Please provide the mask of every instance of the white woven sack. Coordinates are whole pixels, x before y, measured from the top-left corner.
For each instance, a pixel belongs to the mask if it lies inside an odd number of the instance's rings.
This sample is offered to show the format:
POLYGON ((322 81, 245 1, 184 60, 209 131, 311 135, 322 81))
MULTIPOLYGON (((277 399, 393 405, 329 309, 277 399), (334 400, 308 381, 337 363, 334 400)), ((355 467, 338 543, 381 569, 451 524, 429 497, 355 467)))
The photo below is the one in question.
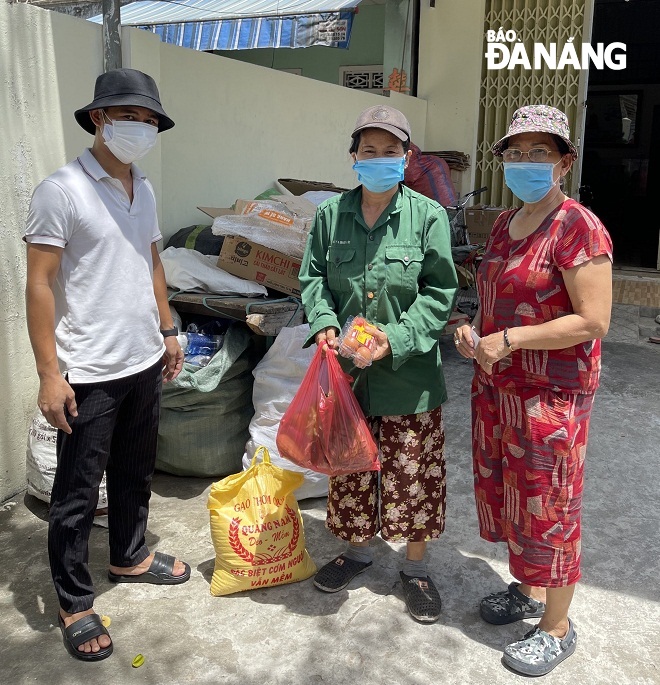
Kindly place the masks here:
POLYGON ((326 475, 302 468, 279 455, 276 444, 276 436, 281 418, 291 402, 301 383, 315 352, 314 346, 302 350, 302 346, 309 334, 309 324, 303 324, 299 326, 283 328, 265 355, 253 371, 254 380, 253 391, 254 416, 249 425, 250 438, 246 445, 246 451, 242 460, 244 471, 250 466, 252 457, 259 446, 263 445, 268 449, 273 464, 286 469, 301 472, 305 479, 302 485, 294 492, 297 500, 326 496, 328 491, 328 479, 326 475))
POLYGON ((205 292, 214 294, 225 295, 258 296, 267 294, 267 289, 262 285, 233 275, 216 266, 218 256, 208 255, 186 248, 169 247, 160 253, 160 259, 163 265, 167 285, 177 290, 189 292, 205 292))
MULTIPOLYGON (((34 413, 28 432, 26 455, 27 489, 28 493, 49 504, 51 495, 57 462, 56 451, 57 429, 49 424, 38 407, 34 413)), ((104 473, 99 490, 99 498, 97 508, 102 509, 107 507, 106 481, 104 473)))

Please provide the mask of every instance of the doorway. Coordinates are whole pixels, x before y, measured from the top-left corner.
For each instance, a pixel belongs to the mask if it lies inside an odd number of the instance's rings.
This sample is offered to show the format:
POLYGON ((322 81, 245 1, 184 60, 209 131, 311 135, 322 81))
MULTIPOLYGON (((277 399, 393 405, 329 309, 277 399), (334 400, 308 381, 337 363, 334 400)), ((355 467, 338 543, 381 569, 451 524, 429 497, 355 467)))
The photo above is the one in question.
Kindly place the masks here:
POLYGON ((657 270, 660 232, 660 208, 654 200, 660 196, 660 38, 656 30, 660 22, 660 0, 596 0, 591 44, 620 42, 626 44, 627 66, 623 70, 595 69, 592 64, 589 74, 580 199, 596 213, 610 232, 613 241, 615 266, 657 270))

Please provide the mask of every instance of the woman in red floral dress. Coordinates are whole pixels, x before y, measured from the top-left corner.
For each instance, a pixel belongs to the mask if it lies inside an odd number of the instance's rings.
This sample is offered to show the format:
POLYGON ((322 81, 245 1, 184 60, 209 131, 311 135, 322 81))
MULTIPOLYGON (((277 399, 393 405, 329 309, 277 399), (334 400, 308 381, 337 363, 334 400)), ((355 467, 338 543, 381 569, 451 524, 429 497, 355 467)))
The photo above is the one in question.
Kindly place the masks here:
POLYGON ((503 212, 494 224, 477 277, 481 308, 471 325, 457 329, 454 340, 459 354, 476 361, 472 392, 474 478, 480 533, 485 540, 508 543, 510 572, 518 580, 504 591, 487 595, 480 603, 481 616, 489 623, 504 624, 530 617, 541 617, 538 625, 521 640, 505 647, 503 661, 515 671, 529 675, 544 675, 575 651, 577 635, 568 614, 576 583, 580 578, 580 522, 584 464, 591 408, 600 377, 601 340, 610 325, 612 244, 606 229, 593 213, 563 193, 560 183, 577 157, 565 114, 547 105, 532 105, 516 110, 506 136, 493 146, 492 153, 503 158, 506 184, 523 203, 522 208, 503 212))

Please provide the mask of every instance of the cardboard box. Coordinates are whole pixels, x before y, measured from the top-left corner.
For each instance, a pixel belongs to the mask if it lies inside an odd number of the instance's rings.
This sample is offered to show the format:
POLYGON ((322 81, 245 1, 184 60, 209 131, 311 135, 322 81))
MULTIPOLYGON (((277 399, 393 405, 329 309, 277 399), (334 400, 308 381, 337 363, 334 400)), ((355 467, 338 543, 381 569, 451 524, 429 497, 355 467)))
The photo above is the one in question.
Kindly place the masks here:
POLYGON ((297 196, 277 195, 273 195, 268 199, 284 204, 293 215, 306 221, 311 223, 316 213, 317 207, 314 203, 305 198, 297 196))
POLYGON ((343 192, 350 189, 337 187, 333 184, 328 182, 309 181, 293 179, 278 179, 278 183, 279 183, 295 196, 301 195, 308 191, 324 191, 343 192))
POLYGON ((212 218, 217 218, 215 217, 221 216, 235 214, 234 208, 223 208, 209 207, 197 206, 197 210, 198 209, 212 218))
MULTIPOLYGON (((284 205, 292 215, 300 219, 304 224, 305 230, 309 230, 317 209, 316 205, 304 198, 295 196, 274 195, 263 202, 278 202, 284 205)), ((234 215, 238 215, 242 214, 244 210, 252 204, 261 201, 253 200, 237 199, 232 208, 220 208, 197 206, 198 209, 214 219, 219 216, 234 215)))
POLYGON ((231 274, 249 280, 254 281, 279 292, 295 295, 300 295, 300 285, 298 279, 301 261, 238 236, 225 236, 218 260, 217 266, 231 274))
POLYGON ((476 205, 465 209, 465 218, 470 241, 473 244, 481 244, 486 242, 490 234, 493 225, 496 219, 506 208, 502 207, 487 207, 480 205, 476 205))

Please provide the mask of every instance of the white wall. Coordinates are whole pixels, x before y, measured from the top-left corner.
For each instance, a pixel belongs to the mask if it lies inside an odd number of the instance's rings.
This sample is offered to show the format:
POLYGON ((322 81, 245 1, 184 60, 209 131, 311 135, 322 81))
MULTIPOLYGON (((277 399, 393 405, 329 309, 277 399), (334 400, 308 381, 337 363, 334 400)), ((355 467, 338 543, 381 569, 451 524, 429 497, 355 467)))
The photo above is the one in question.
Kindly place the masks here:
MULTIPOLYGON (((439 0, 433 8, 424 2, 421 7, 418 82, 418 97, 427 101, 426 150, 457 150, 468 154, 474 159, 478 137, 479 98, 483 58, 485 0, 439 0)), ((472 189, 474 166, 464 173, 462 193, 472 189)))
MULTIPOLYGON (((151 73, 159 84, 163 105, 178 125, 161 137, 159 145, 141 164, 153 183, 159 199, 159 213, 164 234, 168 237, 181 227, 206 220, 196 205, 225 206, 240 197, 253 197, 282 177, 329 181, 349 187, 355 183, 347 152, 352 127, 361 109, 379 102, 388 102, 404 111, 410 119, 416 142, 424 148, 426 120, 426 102, 397 94, 387 99, 191 50, 161 44, 155 35, 132 28, 123 34, 124 65, 151 73)), ((0 3, 0 178, 0 350, 0 502, 24 489, 27 426, 35 406, 38 385, 26 329, 24 309, 25 251, 21 238, 32 188, 43 178, 79 154, 92 140, 74 121, 73 111, 91 101, 96 77, 102 70, 101 27, 90 22, 28 5, 0 3)))
POLYGON ((163 179, 163 228, 167 236, 182 227, 208 220, 195 206, 227 206, 238 198, 252 198, 273 185, 278 178, 291 178, 334 182, 337 186, 352 187, 356 183, 348 152, 351 131, 361 110, 379 102, 387 102, 407 112, 416 136, 424 140, 426 102, 403 96, 388 99, 214 55, 163 45, 161 49, 160 76, 166 110, 176 122, 175 128, 164 135, 161 143, 163 179))
POLYGON ((24 487, 27 425, 36 403, 37 382, 26 328, 24 311, 25 251, 21 236, 32 188, 39 180, 59 167, 80 150, 89 136, 75 123, 72 114, 74 104, 80 106, 89 103, 95 77, 101 69, 99 29, 86 22, 23 4, 0 4, 0 175, 0 371, 0 501, 14 494, 24 487))

